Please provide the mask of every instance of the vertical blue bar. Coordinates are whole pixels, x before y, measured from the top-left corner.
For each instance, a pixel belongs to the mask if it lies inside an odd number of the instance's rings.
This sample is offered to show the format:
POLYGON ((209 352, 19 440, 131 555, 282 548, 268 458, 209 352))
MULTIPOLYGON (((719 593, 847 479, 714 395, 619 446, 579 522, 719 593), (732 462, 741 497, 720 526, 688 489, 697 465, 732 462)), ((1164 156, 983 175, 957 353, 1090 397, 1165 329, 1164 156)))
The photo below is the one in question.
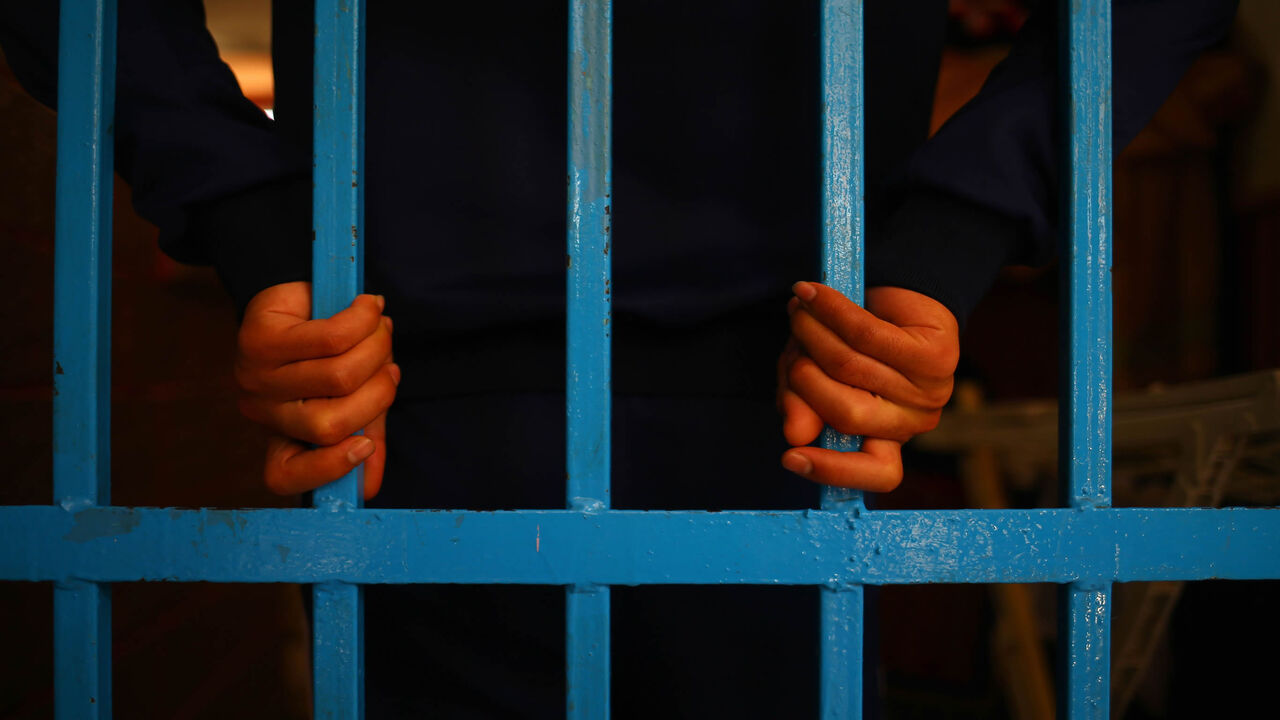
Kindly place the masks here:
MULTIPOLYGON (((611 357, 611 286, 610 251, 611 223, 612 3, 608 0, 570 0, 568 88, 567 354, 566 377, 567 449, 567 504, 571 508, 593 513, 610 507, 611 357)), ((567 587, 566 604, 567 713, 570 718, 604 718, 609 716, 610 656, 609 615, 610 594, 607 586, 567 587)))
MULTIPOLYGON (((823 234, 822 257, 823 282, 860 304, 863 300, 863 66, 863 17, 861 0, 823 0, 821 14, 823 201, 823 234)), ((821 592, 821 649, 820 710, 823 718, 861 717, 864 592, 861 585, 824 587, 821 592)), ((861 492, 825 487, 822 499, 822 509, 847 509, 856 514, 864 508, 861 492)), ((821 438, 822 447, 846 451, 858 451, 861 439, 847 436, 826 427, 821 438)))
MULTIPOLYGON (((70 512, 109 502, 110 429, 111 227, 116 20, 114 0, 64 0, 61 5, 59 36, 55 242, 53 451, 54 501, 70 512)), ((111 718, 111 611, 109 587, 70 579, 54 585, 55 712, 56 718, 111 718)))
MULTIPOLYGON (((316 0, 314 100, 313 285, 313 317, 328 317, 347 307, 361 290, 363 274, 363 253, 361 237, 363 222, 364 0, 316 0)), ((319 718, 362 718, 364 713, 364 680, 362 587, 353 584, 329 583, 313 587, 313 661, 315 716, 319 718)), ((362 505, 362 472, 358 470, 314 492, 314 506, 335 511, 355 509, 362 505)))
MULTIPOLYGON (((1060 457, 1067 504, 1083 511, 1110 506, 1111 398, 1111 215, 1112 114, 1111 95, 1111 12, 1109 0, 1063 0, 1060 4, 1060 64, 1068 81, 1063 86, 1065 122, 1069 134, 1063 151, 1070 160, 1070 172, 1062 181, 1064 226, 1063 251, 1066 292, 1062 321, 1067 348, 1061 375, 1066 402, 1060 403, 1060 457)), ((1063 589, 1061 607, 1064 640, 1060 660, 1062 716, 1074 718, 1106 718, 1109 712, 1110 640, 1110 584, 1087 586, 1072 584, 1063 589)))
POLYGON ((568 718, 606 718, 610 716, 610 599, 608 585, 569 586, 566 596, 567 702, 566 706, 568 718))

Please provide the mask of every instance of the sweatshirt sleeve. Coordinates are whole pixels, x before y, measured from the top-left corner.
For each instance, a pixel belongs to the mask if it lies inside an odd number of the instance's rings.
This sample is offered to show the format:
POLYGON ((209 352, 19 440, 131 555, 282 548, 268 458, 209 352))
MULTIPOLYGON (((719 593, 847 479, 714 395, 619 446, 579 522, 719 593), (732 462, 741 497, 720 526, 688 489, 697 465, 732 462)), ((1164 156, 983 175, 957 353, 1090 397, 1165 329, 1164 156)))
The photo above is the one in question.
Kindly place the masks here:
MULTIPOLYGON (((116 75, 115 151, 116 169, 131 186, 137 212, 159 228, 161 249, 180 262, 215 265, 240 307, 263 286, 307 276, 310 159, 279 136, 272 121, 243 95, 230 69, 221 61, 214 41, 207 29, 201 0, 119 0, 116 75)), ((21 83, 38 101, 56 109, 58 2, 0 3, 0 40, 8 62, 21 83)))
MULTIPOLYGON (((1058 148, 1061 131, 1055 113, 1058 80, 1056 3, 1040 3, 1044 11, 1030 17, 1008 57, 993 70, 980 92, 913 155, 899 183, 900 201, 881 226, 868 235, 868 284, 899 286, 925 293, 945 304, 962 323, 989 288, 1001 266, 1046 263, 1054 256, 1060 164, 1058 148)), ((1117 155, 1145 126, 1200 52, 1224 39, 1237 9, 1235 0, 1118 0, 1113 4, 1113 150, 1117 155)))

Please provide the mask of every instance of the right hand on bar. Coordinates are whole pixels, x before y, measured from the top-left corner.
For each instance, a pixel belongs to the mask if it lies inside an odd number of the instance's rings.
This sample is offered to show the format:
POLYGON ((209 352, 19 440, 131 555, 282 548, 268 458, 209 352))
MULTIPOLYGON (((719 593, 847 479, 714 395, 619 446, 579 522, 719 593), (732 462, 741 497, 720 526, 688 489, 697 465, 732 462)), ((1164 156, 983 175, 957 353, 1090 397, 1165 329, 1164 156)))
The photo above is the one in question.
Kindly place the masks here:
POLYGON ((958 321, 944 305, 921 293, 894 287, 868 288, 865 310, 832 288, 817 283, 803 282, 794 285, 795 296, 788 305, 793 333, 778 362, 778 407, 784 416, 784 436, 793 447, 781 459, 785 468, 821 484, 880 492, 893 490, 902 480, 901 444, 915 435, 935 428, 952 391, 959 354, 958 321), (807 446, 818 438, 825 424, 848 435, 864 435, 861 452, 843 452, 807 446))
POLYGON ((248 304, 238 337, 235 376, 240 389, 239 406, 243 415, 271 430, 264 470, 265 485, 277 494, 294 494, 311 490, 338 479, 364 462, 364 498, 373 497, 380 488, 386 456, 386 413, 395 397, 401 371, 392 359, 392 322, 382 312, 386 302, 379 296, 359 295, 348 308, 327 319, 311 320, 311 287, 309 282, 291 282, 268 287, 257 294, 248 304), (352 435, 363 428, 364 436, 352 435))

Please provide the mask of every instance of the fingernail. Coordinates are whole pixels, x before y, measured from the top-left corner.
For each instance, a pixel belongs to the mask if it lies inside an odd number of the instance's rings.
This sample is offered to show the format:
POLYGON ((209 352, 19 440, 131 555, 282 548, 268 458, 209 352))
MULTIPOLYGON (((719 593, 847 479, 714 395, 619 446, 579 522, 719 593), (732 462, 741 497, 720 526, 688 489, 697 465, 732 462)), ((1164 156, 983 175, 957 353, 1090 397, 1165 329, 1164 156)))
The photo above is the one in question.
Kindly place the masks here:
POLYGON ((794 284, 792 288, 794 294, 803 301, 807 302, 813 300, 817 293, 816 288, 810 283, 802 281, 794 284))
POLYGON ((398 388, 401 380, 401 371, 397 364, 392 363, 387 366, 394 383, 398 388))
POLYGON ((385 308, 386 302, 385 297, 382 295, 375 296, 379 311, 380 312, 385 308))
POLYGON ((787 307, 787 311, 789 316, 793 315, 800 306, 800 301, 798 297, 792 297, 788 302, 787 307))
POLYGON ((794 473, 804 476, 809 475, 813 469, 812 463, 806 456, 798 452, 790 451, 785 453, 782 458, 782 464, 784 468, 794 473))
POLYGON ((374 453, 375 445, 373 441, 365 437, 360 437, 350 445, 347 454, 347 460, 353 465, 362 462, 374 453))

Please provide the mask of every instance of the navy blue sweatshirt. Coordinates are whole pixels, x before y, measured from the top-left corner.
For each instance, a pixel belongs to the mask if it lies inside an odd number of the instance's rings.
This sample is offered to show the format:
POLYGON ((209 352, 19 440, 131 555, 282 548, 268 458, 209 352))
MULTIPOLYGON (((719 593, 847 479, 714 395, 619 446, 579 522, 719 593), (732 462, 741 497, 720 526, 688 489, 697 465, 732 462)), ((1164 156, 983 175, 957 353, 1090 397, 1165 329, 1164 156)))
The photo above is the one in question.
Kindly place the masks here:
MULTIPOLYGON (((816 277, 819 200, 817 9, 806 4, 763 2, 620 3, 615 15, 614 226, 615 385, 621 390, 736 392, 767 377, 786 321, 782 310, 791 282, 816 277), (661 369, 692 353, 715 358, 706 373, 661 369)), ((371 3, 368 12, 366 183, 367 289, 385 294, 397 325, 397 357, 406 367, 404 394, 434 395, 481 389, 552 389, 563 384, 566 17, 564 3, 511 2, 498 9, 491 3, 371 3), (514 353, 523 359, 515 368, 499 358, 514 353)), ((994 71, 982 91, 931 140, 924 142, 945 17, 941 0, 867 4, 868 283, 912 288, 941 300, 963 321, 1004 264, 1041 264, 1052 257, 1056 216, 1055 23, 1051 13, 1032 16, 1009 58, 994 71)), ((275 0, 273 30, 277 93, 274 124, 244 98, 204 27, 203 8, 197 0, 120 0, 116 159, 141 215, 159 225, 163 249, 180 261, 215 264, 239 308, 266 285, 308 277, 310 229, 311 2, 275 0)), ((1225 36, 1236 7, 1230 0, 1118 0, 1114 13, 1114 132, 1117 151, 1136 135, 1200 51, 1225 36)), ((53 3, 6 3, 0 16, 0 39, 13 70, 32 94, 51 105, 55 97, 56 9, 53 3)))

